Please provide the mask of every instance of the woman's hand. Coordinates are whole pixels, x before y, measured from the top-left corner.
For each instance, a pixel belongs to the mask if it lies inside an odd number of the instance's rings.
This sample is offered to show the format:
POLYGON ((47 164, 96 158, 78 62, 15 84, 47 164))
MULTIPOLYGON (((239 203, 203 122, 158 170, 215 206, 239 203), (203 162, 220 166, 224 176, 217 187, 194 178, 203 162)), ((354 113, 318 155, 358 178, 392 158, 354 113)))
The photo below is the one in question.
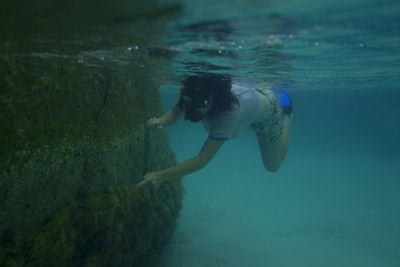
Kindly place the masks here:
POLYGON ((136 187, 140 187, 148 183, 152 183, 157 189, 159 186, 166 178, 162 171, 158 171, 156 172, 152 172, 148 173, 144 176, 144 180, 138 183, 136 187))
POLYGON ((147 123, 146 123, 148 127, 153 127, 162 128, 162 125, 160 123, 160 119, 156 117, 152 117, 154 118, 149 118, 151 119, 147 120, 147 123))

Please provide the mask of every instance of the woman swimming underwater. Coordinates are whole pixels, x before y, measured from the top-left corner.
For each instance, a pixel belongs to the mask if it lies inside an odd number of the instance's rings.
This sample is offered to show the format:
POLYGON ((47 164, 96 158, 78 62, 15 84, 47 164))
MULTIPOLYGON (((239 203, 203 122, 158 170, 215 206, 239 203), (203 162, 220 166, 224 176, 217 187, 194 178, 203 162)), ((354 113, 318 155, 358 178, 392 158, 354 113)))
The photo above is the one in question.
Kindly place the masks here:
POLYGON ((265 167, 268 171, 275 172, 279 169, 287 154, 290 125, 293 115, 293 105, 289 96, 284 92, 276 93, 268 89, 252 88, 233 83, 230 77, 214 74, 203 74, 189 77, 184 80, 179 100, 170 111, 158 118, 152 118, 147 121, 147 127, 168 127, 177 122, 181 117, 192 122, 203 121, 204 126, 209 134, 198 155, 172 167, 159 171, 147 173, 144 178, 137 186, 142 186, 148 183, 152 183, 157 186, 166 180, 184 176, 204 168, 226 141, 232 138, 239 138, 248 127, 255 132, 259 142, 263 162, 265 167))

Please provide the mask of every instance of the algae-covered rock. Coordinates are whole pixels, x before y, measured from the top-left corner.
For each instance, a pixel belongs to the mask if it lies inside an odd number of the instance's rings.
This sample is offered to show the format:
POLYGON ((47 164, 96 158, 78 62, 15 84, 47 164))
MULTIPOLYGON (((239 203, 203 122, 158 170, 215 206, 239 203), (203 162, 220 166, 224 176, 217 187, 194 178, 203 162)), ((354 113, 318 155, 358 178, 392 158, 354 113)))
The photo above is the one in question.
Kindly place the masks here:
POLYGON ((148 190, 139 190, 133 185, 123 185, 116 187, 110 187, 103 193, 90 195, 77 201, 71 209, 54 214, 47 223, 42 226, 39 230, 31 235, 24 250, 24 265, 37 266, 134 266, 136 264, 146 264, 152 258, 158 255, 173 231, 181 203, 180 195, 176 193, 175 198, 168 198, 173 204, 168 206, 163 203, 163 199, 168 196, 171 186, 176 188, 178 181, 160 186, 160 191, 148 190))
POLYGON ((138 190, 135 185, 149 171, 168 167, 176 163, 175 154, 171 151, 167 130, 148 130, 145 126, 145 119, 162 112, 157 86, 151 80, 121 75, 96 67, 85 67, 67 60, 44 59, 28 56, 6 55, 0 57, 1 86, 0 97, 0 169, 0 266, 134 266, 145 266, 155 261, 155 257, 166 243, 173 232, 181 205, 183 190, 179 179, 166 183, 156 190, 150 186, 138 190))
POLYGON ((74 253, 76 240, 78 238, 79 232, 72 227, 71 220, 69 212, 66 210, 61 212, 54 214, 49 218, 49 222, 45 224, 36 231, 32 232, 26 241, 22 254, 24 257, 23 262, 22 260, 23 265, 40 266, 50 266, 65 265, 74 253))
POLYGON ((173 232, 181 205, 183 190, 179 179, 164 184, 157 189, 148 186, 137 190, 136 185, 146 172, 168 167, 176 163, 175 154, 171 151, 167 130, 148 131, 145 126, 145 119, 161 114, 162 110, 157 87, 170 68, 170 57, 149 58, 152 46, 160 46, 167 19, 177 15, 180 9, 178 5, 161 3, 157 0, 141 1, 134 0, 89 2, 76 0, 56 2, 47 0, 28 2, 21 6, 17 1, 5 0, 0 3, 0 21, 3 26, 0 30, 0 251, 0 266, 146 266, 156 262, 156 257, 173 232))

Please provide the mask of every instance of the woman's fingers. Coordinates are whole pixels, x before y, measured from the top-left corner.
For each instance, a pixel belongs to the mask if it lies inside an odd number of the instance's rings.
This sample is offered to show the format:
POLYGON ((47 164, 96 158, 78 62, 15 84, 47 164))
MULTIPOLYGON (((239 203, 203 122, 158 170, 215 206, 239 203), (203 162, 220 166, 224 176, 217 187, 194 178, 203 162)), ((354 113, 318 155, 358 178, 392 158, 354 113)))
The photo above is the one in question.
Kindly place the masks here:
POLYGON ((159 183, 156 179, 153 173, 149 173, 144 176, 144 180, 138 183, 137 186, 138 187, 140 187, 146 185, 146 184, 151 182, 157 189, 159 187, 159 183))
POLYGON ((152 179, 150 178, 144 178, 144 180, 138 183, 137 186, 138 187, 140 187, 152 181, 152 179))
POLYGON ((152 126, 159 126, 157 127, 161 128, 160 121, 160 119, 155 117, 151 118, 147 121, 147 124, 146 122, 147 126, 151 127, 152 126))

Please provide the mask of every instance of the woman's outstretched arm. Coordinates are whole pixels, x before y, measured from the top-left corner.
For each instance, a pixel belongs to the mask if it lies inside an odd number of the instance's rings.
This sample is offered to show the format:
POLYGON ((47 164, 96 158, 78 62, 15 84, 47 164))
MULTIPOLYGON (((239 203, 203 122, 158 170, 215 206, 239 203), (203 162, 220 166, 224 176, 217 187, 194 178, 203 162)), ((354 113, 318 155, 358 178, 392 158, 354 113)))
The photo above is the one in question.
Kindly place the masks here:
POLYGON ((176 123, 182 116, 184 112, 182 111, 177 102, 171 110, 166 113, 159 118, 154 117, 148 120, 147 122, 147 126, 152 127, 168 127, 176 123))
POLYGON ((219 141, 208 138, 203 145, 202 149, 197 156, 183 162, 170 168, 163 170, 155 172, 151 172, 146 174, 143 181, 137 184, 138 187, 142 186, 150 182, 157 186, 161 183, 169 179, 175 178, 182 177, 189 174, 204 168, 217 152, 224 143, 224 141, 219 141))

